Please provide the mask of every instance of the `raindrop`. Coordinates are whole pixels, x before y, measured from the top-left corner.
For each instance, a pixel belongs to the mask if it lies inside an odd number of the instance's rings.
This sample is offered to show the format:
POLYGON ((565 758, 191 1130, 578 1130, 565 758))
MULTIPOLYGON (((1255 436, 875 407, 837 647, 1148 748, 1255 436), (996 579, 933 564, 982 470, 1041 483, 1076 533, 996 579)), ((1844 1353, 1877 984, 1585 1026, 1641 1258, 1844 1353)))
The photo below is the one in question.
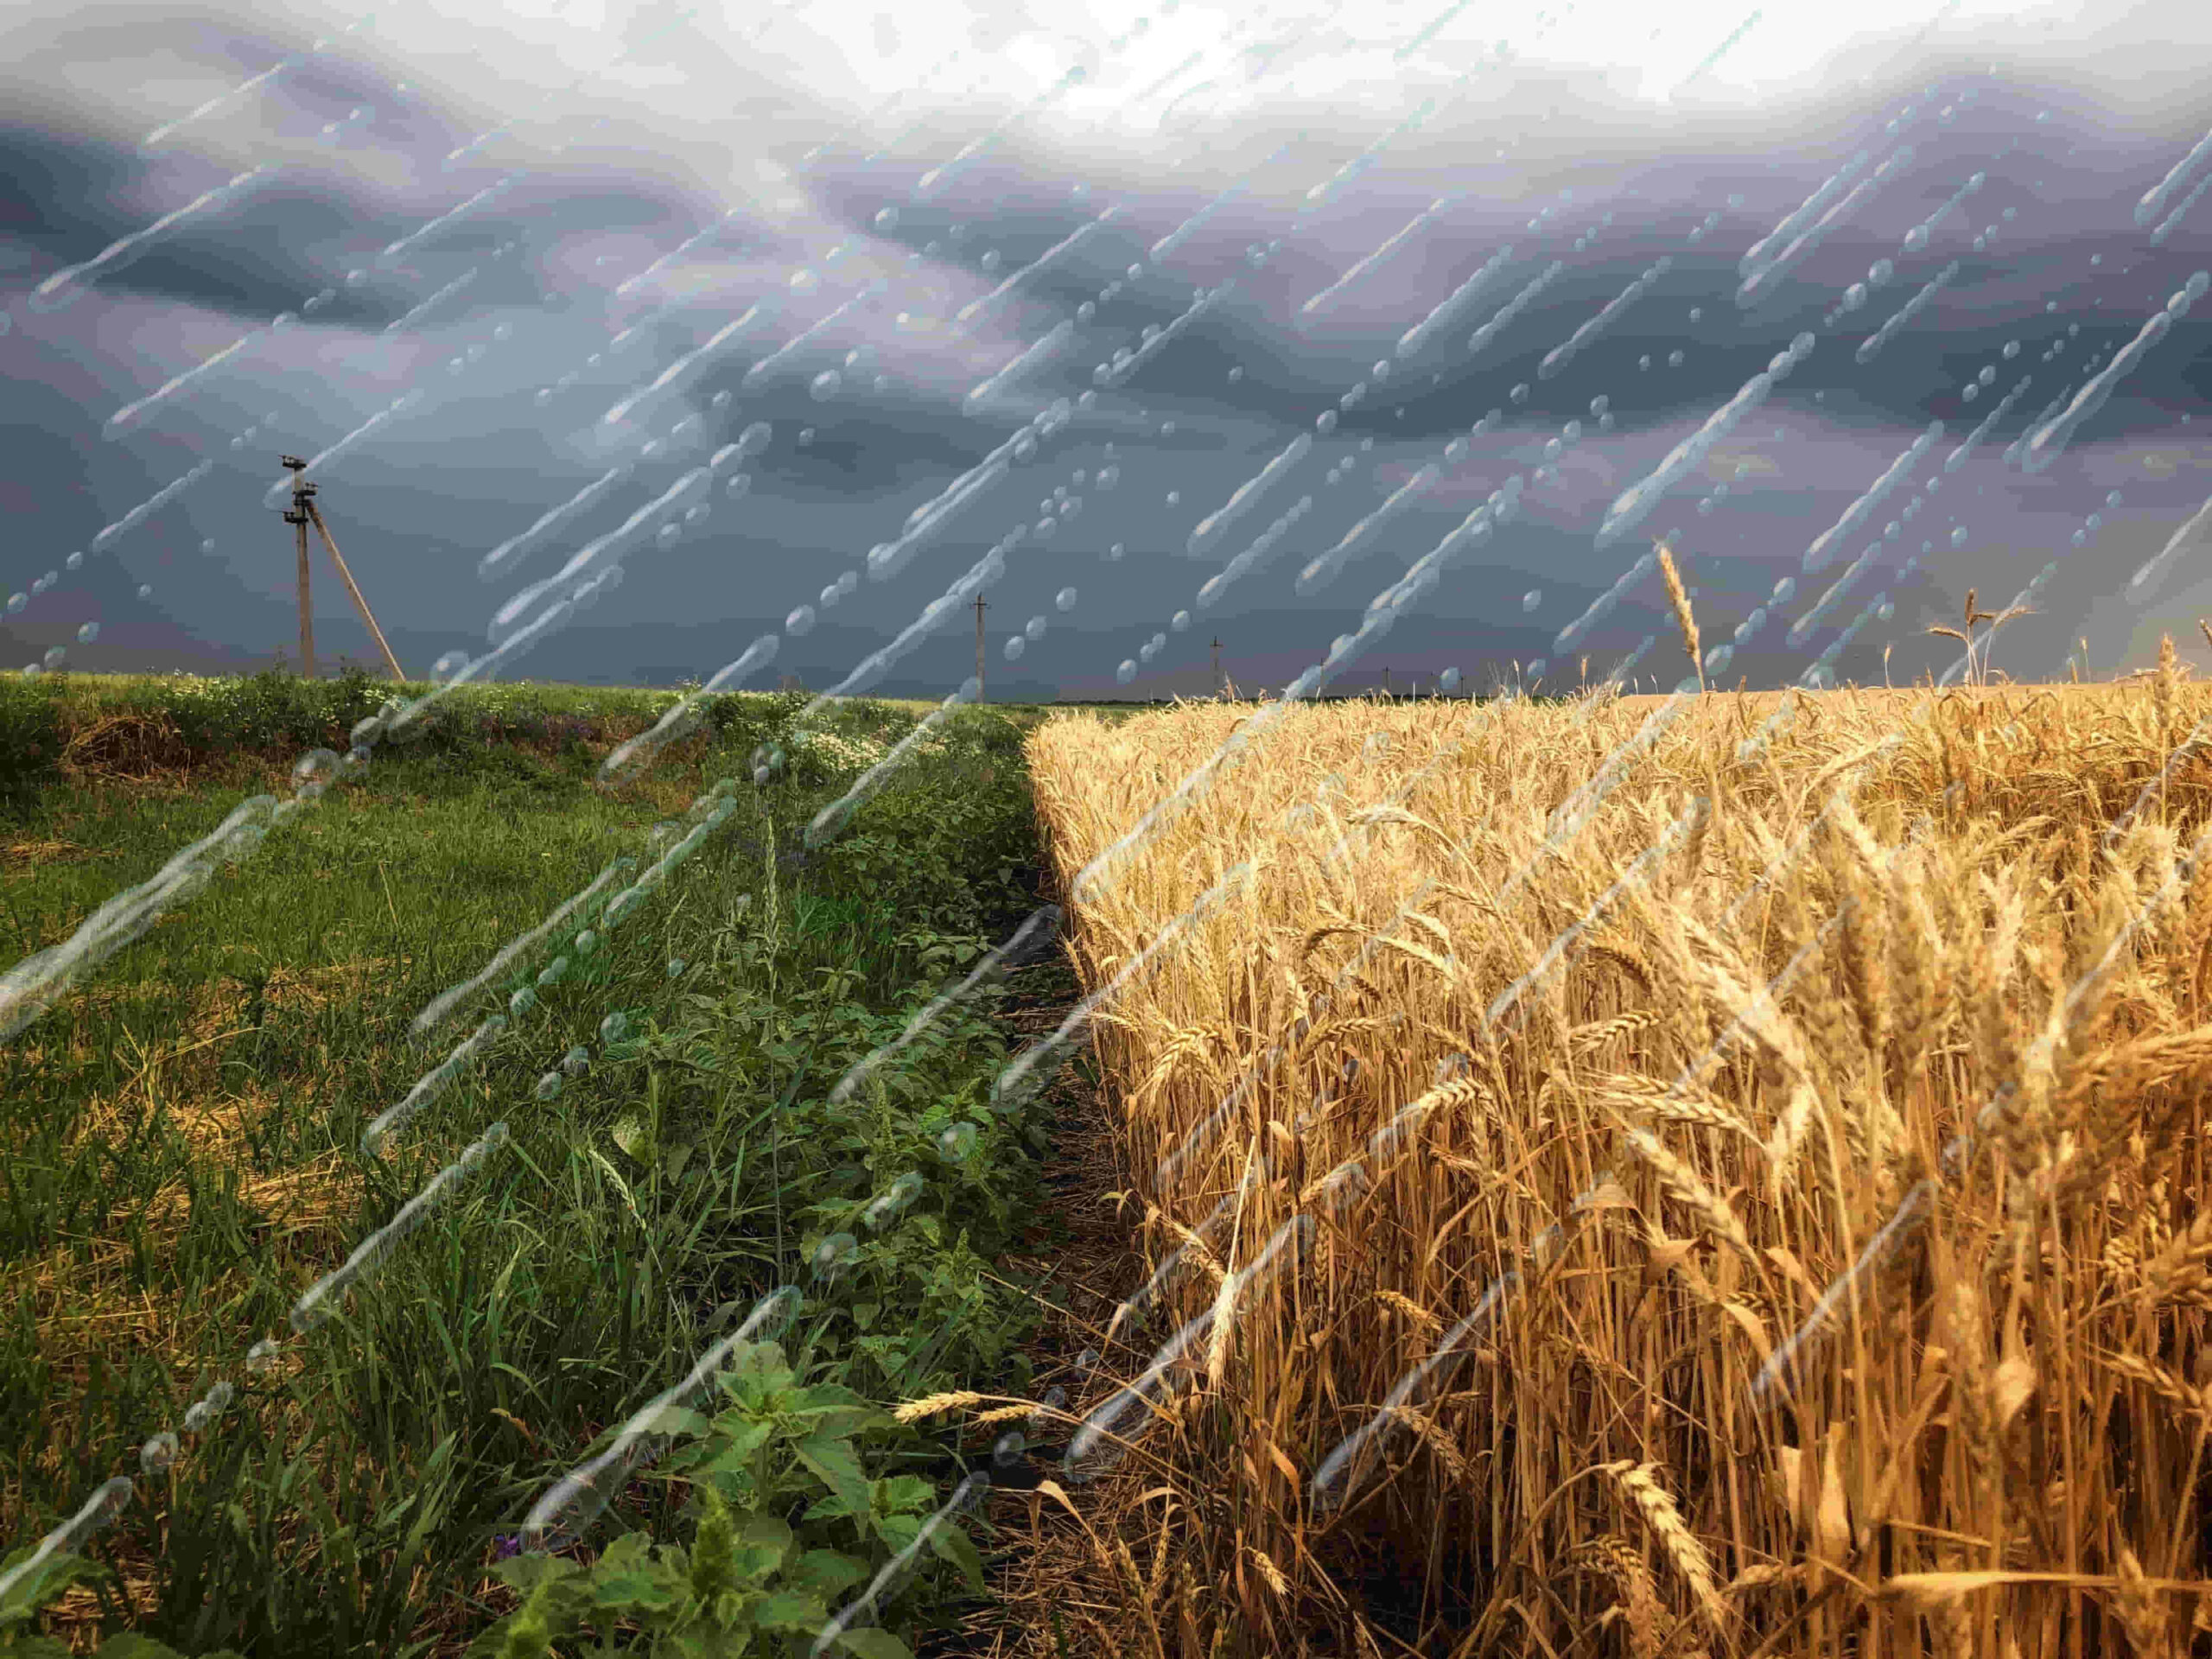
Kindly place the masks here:
POLYGON ((627 1033, 629 1022, 626 1014, 619 1010, 607 1015, 601 1023, 599 1029, 602 1041, 610 1044, 620 1041, 627 1033))
POLYGON ((1531 613, 1539 607, 1541 599, 1541 589, 1531 589, 1523 594, 1522 604, 1524 613, 1531 613))
POLYGON ((788 281, 788 286, 792 292, 804 295, 813 292, 819 285, 819 276, 810 269, 802 269, 793 272, 788 281))
POLYGON ((944 1156, 955 1162, 963 1162, 973 1154, 977 1143, 977 1128, 973 1123, 964 1122, 953 1124, 938 1136, 938 1147, 944 1156))
POLYGON ((563 1074, 556 1070, 548 1071, 541 1076, 533 1087, 534 1098, 541 1102, 550 1102, 560 1094, 563 1083, 563 1074))
POLYGON ((850 1233, 840 1232, 828 1236, 812 1253, 811 1266, 815 1281, 831 1279, 856 1262, 859 1248, 857 1239, 850 1233))
POLYGON ((810 395, 817 401, 828 401, 842 389, 842 378, 838 372, 831 370, 820 372, 813 378, 810 385, 810 395))
POLYGON ((1064 613, 1071 611, 1077 601, 1077 591, 1072 586, 1060 589, 1055 597, 1056 608, 1064 613))
POLYGON ((88 621, 80 626, 77 632, 77 639, 79 644, 90 644, 97 638, 99 629, 99 624, 95 621, 88 621))
POLYGON ((163 1431, 149 1439, 142 1446, 140 1455, 142 1472, 150 1476, 167 1472, 173 1465, 179 1452, 180 1444, 178 1438, 174 1433, 163 1431))
MULTIPOLYGON (((137 596, 141 601, 149 600, 152 596, 153 589, 149 584, 141 584, 137 590, 137 596)), ((10 603, 13 607, 13 599, 10 603)))

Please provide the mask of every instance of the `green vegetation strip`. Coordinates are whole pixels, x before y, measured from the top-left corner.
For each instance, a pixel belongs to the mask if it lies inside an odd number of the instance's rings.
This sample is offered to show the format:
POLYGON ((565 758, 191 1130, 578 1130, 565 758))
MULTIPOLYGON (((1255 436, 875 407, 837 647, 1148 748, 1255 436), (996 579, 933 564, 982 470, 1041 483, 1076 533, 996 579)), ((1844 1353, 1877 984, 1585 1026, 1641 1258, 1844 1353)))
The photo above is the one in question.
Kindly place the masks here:
MULTIPOLYGON (((951 1446, 882 1408, 942 1389, 1020 1393, 1033 1298, 993 1265, 1034 1216, 1039 1107, 993 1108, 987 1086, 1008 1058, 990 995, 946 1018, 841 1106, 828 1090, 1030 909, 1037 849, 1020 742, 1036 710, 971 709, 802 865, 798 832, 926 706, 855 701, 790 750, 783 782, 750 784, 753 750, 783 741, 804 695, 709 698, 702 729, 618 791, 590 782, 607 749, 657 719, 674 693, 493 687, 457 694, 420 741, 392 750, 115 958, 0 1057, 0 1573, 120 1471, 140 1496, 78 1553, 56 1552, 0 1603, 0 1653, 58 1654, 99 1630, 105 1655, 524 1653, 599 1651, 802 1653, 844 1599, 912 1548, 963 1468, 951 1446), (378 1158, 361 1155, 360 1135, 444 1050, 409 1039, 413 1015, 626 853, 651 860, 652 826, 721 777, 739 777, 738 812, 636 915, 580 950, 588 907, 457 1016, 476 1021, 527 985, 537 999, 378 1158), (550 1556, 515 1553, 519 1519, 778 1285, 807 1290, 779 1340, 741 1345, 698 1410, 670 1408, 654 1427, 672 1449, 628 1482, 582 1542, 550 1556), (497 1119, 511 1138, 308 1337, 289 1339, 285 1311, 497 1119), (268 1335, 289 1339, 162 1471, 141 1476, 140 1449, 268 1335), (920 1196, 880 1230, 861 1220, 870 1201, 912 1171, 920 1196), (808 1265, 840 1233, 858 1246, 825 1282, 808 1265), (593 1058, 548 1096, 543 1074, 578 1046, 593 1058)), ((308 684, 277 677, 0 683, 0 947, 10 963, 54 942, 312 746, 334 747, 391 690, 359 676, 308 684)), ((881 1659, 980 1589, 974 1545, 949 1526, 927 1531, 922 1573, 840 1648, 881 1659)))

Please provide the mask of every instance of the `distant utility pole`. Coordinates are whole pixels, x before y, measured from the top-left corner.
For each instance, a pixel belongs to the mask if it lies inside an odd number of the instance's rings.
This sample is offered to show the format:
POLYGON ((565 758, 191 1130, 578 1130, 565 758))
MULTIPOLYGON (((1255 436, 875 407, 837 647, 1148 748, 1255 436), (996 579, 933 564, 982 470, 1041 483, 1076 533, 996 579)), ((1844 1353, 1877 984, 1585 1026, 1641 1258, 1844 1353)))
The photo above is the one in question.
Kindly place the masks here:
POLYGON ((1211 639, 1213 675, 1216 685, 1216 696, 1224 696, 1224 683, 1220 663, 1219 652, 1222 643, 1217 635, 1211 639))
POLYGON ((296 527, 297 537, 297 579, 302 672, 306 678, 315 678, 316 670, 313 635, 308 527, 311 522, 321 537, 341 579, 365 624, 395 682, 404 679, 404 674, 340 551, 316 504, 317 486, 302 476, 308 463, 296 457, 284 456, 282 464, 292 473, 293 509, 283 515, 284 521, 296 527))
POLYGON ((297 528, 297 589, 302 677, 310 679, 317 677, 312 626, 308 519, 304 492, 311 487, 300 475, 307 462, 287 455, 282 464, 293 474, 293 508, 283 514, 283 521, 297 528))
POLYGON ((979 594, 975 605, 976 614, 976 655, 978 690, 978 702, 982 701, 985 679, 985 652, 984 614, 986 602, 979 594))
POLYGON ((1386 664, 1382 670, 1382 683, 1383 697, 1387 700, 1390 698, 1391 695, 1389 671, 1386 664))

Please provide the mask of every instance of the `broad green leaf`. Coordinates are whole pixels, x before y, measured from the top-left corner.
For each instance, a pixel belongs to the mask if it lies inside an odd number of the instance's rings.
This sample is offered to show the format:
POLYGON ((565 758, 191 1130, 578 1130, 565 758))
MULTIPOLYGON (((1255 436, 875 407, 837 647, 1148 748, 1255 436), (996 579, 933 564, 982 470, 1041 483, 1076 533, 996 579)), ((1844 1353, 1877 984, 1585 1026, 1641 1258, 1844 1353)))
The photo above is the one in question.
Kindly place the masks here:
POLYGON ((864 1580, 868 1575, 867 1565, 853 1557, 830 1549, 809 1550, 793 1566, 788 1579, 790 1586, 813 1592, 825 1599, 864 1580))
POLYGON ((934 1508, 935 1488, 928 1482, 914 1476, 897 1476, 880 1480, 877 1485, 886 1509, 892 1510, 911 1510, 934 1508))
POLYGON ((964 1529, 951 1524, 933 1529, 929 1535, 930 1548, 939 1558, 955 1566, 970 1589, 979 1592, 983 1589, 983 1569, 980 1554, 964 1529))
POLYGON ((641 1432, 664 1435, 699 1436, 709 1433, 712 1420, 697 1411, 668 1403, 632 1421, 641 1432))
POLYGON ((879 1628, 866 1627, 842 1631, 836 1639, 838 1645, 859 1659, 913 1659, 912 1649, 898 1637, 879 1628))
POLYGON ((823 1410, 842 1408, 870 1408, 870 1402, 850 1389, 836 1384, 825 1383, 814 1385, 800 1391, 792 1409, 794 1414, 804 1415, 815 1414, 823 1410))
POLYGON ((634 1159, 644 1161, 648 1154, 645 1148, 647 1135, 646 1126, 635 1116, 626 1116, 612 1128, 611 1137, 620 1150, 634 1159))
POLYGON ((883 1516, 875 1522, 875 1533, 895 1552, 902 1550, 912 1543, 919 1533, 922 1523, 921 1518, 910 1513, 897 1513, 883 1516))
POLYGON ((670 1635, 663 1633, 651 1651, 669 1656, 671 1659, 741 1659, 755 1651, 752 1629, 743 1625, 729 1630, 718 1630, 708 1626, 696 1626, 670 1635))
POLYGON ((774 1425, 771 1422, 748 1416, 741 1411, 729 1410, 719 1414, 714 1420, 709 1444, 741 1457, 751 1453, 768 1440, 774 1433, 774 1425))
POLYGON ((603 1560, 594 1571, 592 1585, 595 1606, 603 1611, 643 1611, 675 1605, 685 1592, 683 1580, 675 1567, 664 1561, 652 1560, 609 1570, 603 1560))
POLYGON ((773 1551, 779 1562, 792 1546, 794 1535, 789 1524, 777 1516, 760 1516, 749 1518, 739 1530, 738 1539, 741 1545, 766 1548, 773 1551))
POLYGON ((869 1503, 869 1483, 849 1440, 817 1434, 794 1443, 791 1449, 802 1464, 818 1477, 835 1493, 849 1503, 856 1512, 867 1510, 869 1503))
POLYGON ((755 1605, 752 1611, 754 1622, 763 1630, 773 1631, 817 1631, 829 1621, 830 1614, 821 1599, 795 1589, 783 1589, 772 1593, 755 1605))
POLYGON ((596 1565, 597 1572, 612 1567, 629 1568, 645 1563, 650 1557, 652 1541, 647 1534, 634 1531, 621 1535, 602 1552, 596 1565))
POLYGON ((525 1598, 538 1583, 568 1579, 583 1571, 577 1563, 566 1558, 540 1554, 523 1554, 493 1564, 489 1569, 493 1576, 520 1592, 525 1598))
POLYGON ((867 1515, 870 1510, 865 1502, 856 1502, 846 1493, 830 1492, 816 1499, 807 1509, 804 1517, 810 1522, 867 1515))

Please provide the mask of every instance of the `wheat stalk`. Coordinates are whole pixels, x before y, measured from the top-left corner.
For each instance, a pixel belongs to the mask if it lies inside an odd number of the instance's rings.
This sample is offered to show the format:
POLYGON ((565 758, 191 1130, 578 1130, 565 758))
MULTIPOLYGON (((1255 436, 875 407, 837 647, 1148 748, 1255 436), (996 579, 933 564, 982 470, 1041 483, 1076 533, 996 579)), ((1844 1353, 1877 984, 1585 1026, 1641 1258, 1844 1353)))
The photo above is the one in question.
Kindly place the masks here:
POLYGON ((1656 546, 1665 587, 1697 677, 1701 694, 1707 689, 1702 658, 1700 636, 1686 588, 1676 568, 1670 549, 1662 542, 1656 546))
POLYGON ((910 1424, 977 1404, 994 1397, 972 1391, 955 1390, 929 1395, 897 1406, 892 1414, 900 1423, 910 1424))
POLYGON ((1603 1465, 1605 1471, 1628 1497, 1670 1561, 1689 1586, 1709 1624, 1717 1630, 1726 1624, 1727 1611, 1716 1586, 1710 1556, 1684 1522, 1672 1497, 1659 1483, 1657 1465, 1622 1460, 1603 1465))

